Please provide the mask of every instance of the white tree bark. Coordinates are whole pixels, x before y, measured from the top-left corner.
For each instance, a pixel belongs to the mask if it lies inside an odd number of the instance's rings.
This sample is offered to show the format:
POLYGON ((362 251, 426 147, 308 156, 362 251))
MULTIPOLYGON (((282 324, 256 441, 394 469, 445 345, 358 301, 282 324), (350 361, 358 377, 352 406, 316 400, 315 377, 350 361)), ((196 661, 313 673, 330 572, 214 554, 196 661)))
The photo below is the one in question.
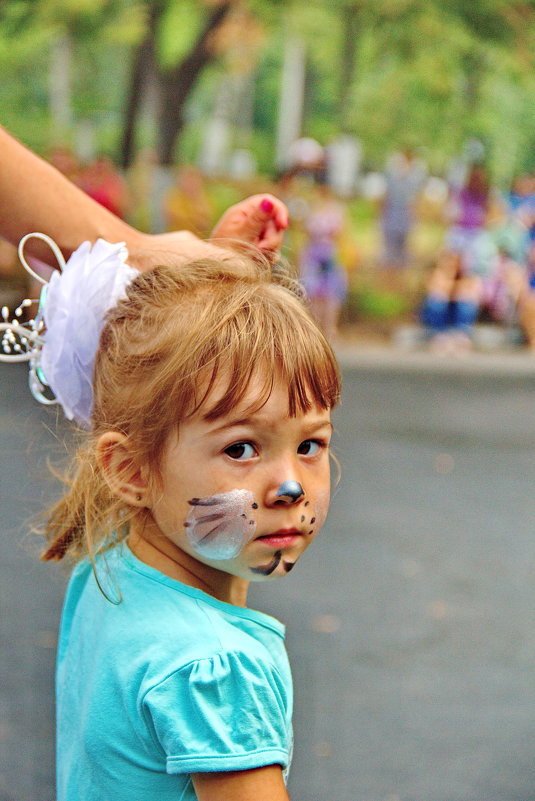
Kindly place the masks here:
POLYGON ((288 166, 288 156, 290 148, 293 142, 300 138, 301 134, 303 111, 306 58, 306 50, 304 40, 294 34, 287 36, 285 45, 282 75, 276 150, 276 163, 279 168, 284 168, 288 166))
POLYGON ((71 131, 73 123, 71 78, 72 62, 72 45, 68 35, 65 31, 55 39, 51 48, 49 82, 49 100, 52 128, 54 135, 63 137, 71 131))

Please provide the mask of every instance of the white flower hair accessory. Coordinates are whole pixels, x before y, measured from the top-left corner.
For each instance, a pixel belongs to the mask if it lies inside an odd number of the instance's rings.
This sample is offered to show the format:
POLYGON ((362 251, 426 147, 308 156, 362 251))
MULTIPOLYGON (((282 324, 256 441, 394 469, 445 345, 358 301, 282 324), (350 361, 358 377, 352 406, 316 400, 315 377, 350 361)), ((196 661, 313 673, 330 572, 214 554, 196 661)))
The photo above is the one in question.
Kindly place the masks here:
POLYGON ((8 309, 3 307, 0 331, 4 332, 0 347, 0 361, 28 361, 30 365, 29 385, 33 395, 41 404, 60 403, 68 420, 74 420, 82 427, 89 429, 93 404, 92 379, 94 360, 106 313, 124 297, 127 286, 139 272, 127 264, 128 252, 124 243, 112 244, 100 239, 92 246, 86 241, 74 252, 66 263, 56 243, 44 234, 34 233, 25 236, 19 244, 19 256, 24 267, 32 276, 44 284, 36 317, 22 325, 18 320, 32 301, 26 298, 15 311, 14 317, 10 322, 8 309), (49 244, 59 263, 62 272, 55 271, 48 284, 28 265, 23 252, 25 244, 30 237, 40 238, 49 244), (47 386, 52 391, 54 398, 46 396, 47 386))

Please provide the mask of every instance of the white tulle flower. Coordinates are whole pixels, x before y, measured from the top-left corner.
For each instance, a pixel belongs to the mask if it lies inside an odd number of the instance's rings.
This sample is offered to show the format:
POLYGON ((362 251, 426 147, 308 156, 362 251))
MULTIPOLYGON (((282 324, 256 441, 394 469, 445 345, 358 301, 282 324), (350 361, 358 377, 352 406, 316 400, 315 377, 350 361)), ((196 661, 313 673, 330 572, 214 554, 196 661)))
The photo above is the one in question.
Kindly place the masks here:
POLYGON ((123 243, 111 244, 99 238, 93 247, 86 241, 72 254, 63 271, 54 273, 48 285, 44 315, 46 327, 45 342, 42 349, 40 364, 48 383, 62 407, 67 418, 86 428, 90 426, 93 401, 92 384, 93 365, 105 316, 108 310, 124 297, 126 287, 139 273, 125 263, 129 253, 123 243))

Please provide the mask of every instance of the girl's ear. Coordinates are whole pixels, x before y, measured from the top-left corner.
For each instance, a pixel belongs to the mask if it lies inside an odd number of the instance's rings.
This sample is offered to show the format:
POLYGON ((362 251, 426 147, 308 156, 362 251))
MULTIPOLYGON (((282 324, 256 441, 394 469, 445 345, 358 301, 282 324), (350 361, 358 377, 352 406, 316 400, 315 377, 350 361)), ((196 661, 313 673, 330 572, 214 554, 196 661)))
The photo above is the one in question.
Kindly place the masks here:
POLYGON ((98 463, 104 477, 112 493, 131 506, 146 507, 148 502, 148 485, 143 476, 143 472, 139 464, 133 455, 128 437, 120 432, 110 431, 102 434, 97 443, 96 453, 98 463))

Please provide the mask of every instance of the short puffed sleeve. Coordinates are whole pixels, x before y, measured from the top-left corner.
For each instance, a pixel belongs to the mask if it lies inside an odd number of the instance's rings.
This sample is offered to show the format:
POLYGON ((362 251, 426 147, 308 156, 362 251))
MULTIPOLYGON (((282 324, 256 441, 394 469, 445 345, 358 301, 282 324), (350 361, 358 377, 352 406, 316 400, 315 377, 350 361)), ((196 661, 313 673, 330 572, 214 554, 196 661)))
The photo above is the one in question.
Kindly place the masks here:
POLYGON ((209 658, 194 661, 173 673, 150 690, 144 698, 144 709, 150 720, 154 735, 165 755, 167 772, 173 774, 183 773, 242 770, 276 764, 286 768, 290 762, 292 746, 291 711, 288 689, 274 664, 266 664, 262 659, 240 653, 220 653, 209 658))

